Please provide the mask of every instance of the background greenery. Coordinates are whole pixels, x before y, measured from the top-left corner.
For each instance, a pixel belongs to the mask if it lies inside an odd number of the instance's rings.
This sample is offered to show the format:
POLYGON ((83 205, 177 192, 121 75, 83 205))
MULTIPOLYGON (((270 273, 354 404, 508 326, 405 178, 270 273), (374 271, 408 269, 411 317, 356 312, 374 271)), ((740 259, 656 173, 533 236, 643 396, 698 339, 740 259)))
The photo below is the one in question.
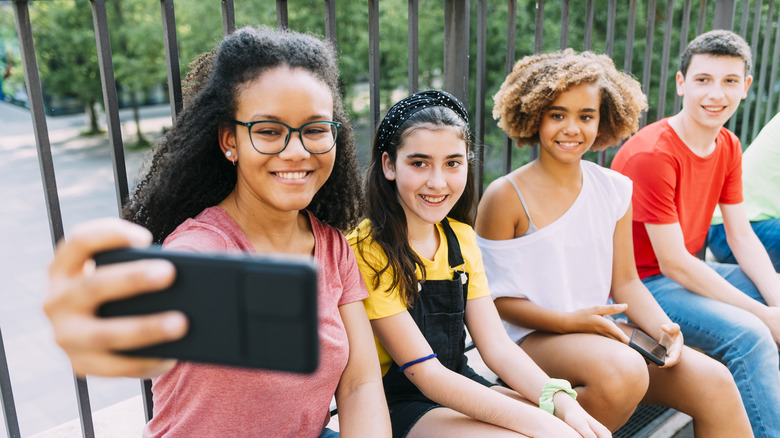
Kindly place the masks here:
MULTIPOLYGON (((90 2, 82 0, 31 1, 30 10, 41 77, 48 96, 76 100, 90 112, 102 103, 90 2)), ((107 8, 116 80, 123 104, 134 107, 153 101, 154 92, 167 98, 167 92, 159 92, 166 84, 166 71, 159 3, 147 0, 108 0, 107 8)), ((668 67, 661 66, 667 2, 658 0, 654 10, 648 11, 647 2, 636 2, 635 32, 628 71, 649 87, 648 122, 675 113, 674 79, 681 42, 685 43, 696 35, 701 2, 693 1, 689 31, 685 36, 680 34, 683 12, 683 1, 668 0, 674 3, 668 67), (649 17, 655 20, 653 46, 650 59, 645 60, 647 25, 649 17), (663 112, 658 106, 662 68, 668 71, 663 112), (647 78, 643 77, 646 62, 652 67, 647 78)), ((370 140, 368 113, 368 7, 365 1, 336 1, 337 36, 344 97, 356 128, 361 156, 366 157, 370 140)), ((393 102, 407 94, 407 0, 380 0, 380 93, 383 112, 393 102)), ((188 62, 198 54, 211 49, 222 37, 221 5, 220 1, 176 0, 175 7, 181 74, 186 75, 188 62)), ((444 1, 440 0, 419 0, 419 89, 442 87, 444 1)), ((489 118, 494 94, 505 77, 507 37, 507 0, 487 1, 487 64, 485 108, 489 118)), ((567 43, 561 41, 563 1, 547 1, 544 8, 542 51, 553 51, 565 46, 584 51, 586 13, 584 0, 572 0, 570 6, 567 43)), ((752 39, 756 0, 737 2, 734 28, 752 44, 756 60, 754 75, 762 71, 769 76, 771 56, 761 56, 765 46, 772 47, 778 16, 777 7, 765 26, 770 6, 778 1, 760 2, 762 19, 758 40, 752 39), (741 28, 743 17, 747 17, 746 27, 741 28)), ((760 102, 738 112, 730 126, 747 144, 776 109, 764 115, 766 89, 778 86, 778 78, 766 78, 762 91, 754 82, 751 98, 760 102), (745 128, 741 122, 745 116, 752 117, 745 128)), ((289 28, 324 36, 324 13, 322 0, 288 0, 289 28)), ((517 0, 514 61, 534 51, 536 0, 517 0)), ((276 3, 268 0, 237 0, 235 4, 236 26, 251 25, 276 26, 276 3)), ((502 154, 505 137, 490 118, 485 124, 485 185, 503 173, 502 154)), ((11 5, 0 2, 0 48, 16 65, 20 65, 11 5)), ((618 1, 613 58, 618 68, 625 68, 630 2, 618 1)), ((606 2, 596 1, 591 51, 606 53, 607 13, 606 2)), ((470 57, 470 111, 474 114, 476 68, 477 0, 471 0, 470 57)), ((7 93, 23 85, 22 68, 14 68, 3 86, 7 93)), ((529 148, 512 148, 512 167, 529 161, 529 148)), ((703 31, 711 29, 716 2, 712 1, 705 6, 703 31)), ((97 113, 93 112, 93 129, 99 129, 97 113)), ((614 153, 613 149, 607 152, 607 163, 614 153)), ((596 160, 595 153, 586 158, 596 160)))

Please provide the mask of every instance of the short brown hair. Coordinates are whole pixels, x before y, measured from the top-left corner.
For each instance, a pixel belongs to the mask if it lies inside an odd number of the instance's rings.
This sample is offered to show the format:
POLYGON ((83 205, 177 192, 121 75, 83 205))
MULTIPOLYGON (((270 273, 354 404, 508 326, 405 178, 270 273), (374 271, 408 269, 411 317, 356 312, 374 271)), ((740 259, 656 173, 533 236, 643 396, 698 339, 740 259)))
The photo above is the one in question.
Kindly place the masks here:
POLYGON ((749 75, 752 68, 752 55, 750 47, 746 41, 738 35, 730 31, 724 30, 713 30, 698 36, 691 41, 686 48, 681 56, 679 69, 683 76, 685 76, 693 55, 700 54, 706 55, 735 57, 743 60, 745 64, 745 76, 749 75))
POLYGON ((494 97, 493 117, 499 120, 498 125, 520 146, 524 144, 534 144, 539 142, 539 129, 542 116, 556 98, 570 87, 584 83, 595 83, 601 91, 599 134, 592 146, 591 150, 601 150, 614 145, 637 131, 641 114, 647 107, 647 101, 638 82, 629 75, 618 71, 609 57, 588 52, 578 53, 571 49, 558 52, 527 56, 518 61, 494 97))

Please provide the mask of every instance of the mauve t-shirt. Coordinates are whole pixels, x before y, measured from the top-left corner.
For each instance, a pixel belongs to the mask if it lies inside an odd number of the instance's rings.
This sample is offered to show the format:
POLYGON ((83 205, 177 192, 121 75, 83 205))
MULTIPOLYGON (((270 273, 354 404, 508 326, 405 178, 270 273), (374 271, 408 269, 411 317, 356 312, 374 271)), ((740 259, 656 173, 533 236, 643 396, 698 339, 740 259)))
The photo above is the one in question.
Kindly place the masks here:
MULTIPOLYGON (((169 372, 153 380, 154 417, 144 431, 144 437, 208 437, 219 436, 242 437, 317 437, 329 420, 329 407, 349 355, 347 335, 338 309, 341 305, 365 299, 368 294, 357 267, 353 253, 345 239, 339 231, 320 222, 311 213, 307 212, 315 239, 314 259, 318 267, 318 298, 320 353, 318 370, 310 375, 258 370, 181 361, 169 372)), ((254 252, 254 248, 238 226, 222 207, 211 207, 181 224, 163 243, 168 250, 196 252, 254 252)))

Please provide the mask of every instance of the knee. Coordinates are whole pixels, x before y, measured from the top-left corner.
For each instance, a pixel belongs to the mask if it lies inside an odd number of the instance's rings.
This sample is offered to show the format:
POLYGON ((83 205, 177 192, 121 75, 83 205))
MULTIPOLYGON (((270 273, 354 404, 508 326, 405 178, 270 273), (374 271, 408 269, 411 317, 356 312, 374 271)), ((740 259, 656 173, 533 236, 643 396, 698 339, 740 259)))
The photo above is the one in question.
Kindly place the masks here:
POLYGON ((599 370, 595 373, 592 388, 597 390, 599 396, 605 403, 623 405, 635 405, 639 403, 647 391, 649 383, 649 374, 645 360, 638 352, 626 347, 612 352, 605 357, 599 370))

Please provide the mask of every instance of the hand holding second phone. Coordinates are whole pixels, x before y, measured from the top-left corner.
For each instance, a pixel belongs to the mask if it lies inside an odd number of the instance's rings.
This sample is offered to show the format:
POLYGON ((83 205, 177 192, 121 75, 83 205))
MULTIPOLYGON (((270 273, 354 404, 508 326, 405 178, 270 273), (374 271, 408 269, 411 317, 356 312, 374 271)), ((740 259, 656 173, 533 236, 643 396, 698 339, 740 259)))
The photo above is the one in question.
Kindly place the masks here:
POLYGON ((619 341, 628 344, 630 338, 612 321, 604 316, 623 312, 628 308, 627 304, 613 304, 607 305, 596 306, 580 309, 569 313, 566 318, 565 323, 566 333, 596 333, 619 341))
POLYGON ((662 332, 663 333, 659 342, 662 345, 666 348, 666 357, 664 366, 660 368, 666 368, 674 366, 680 361, 683 345, 683 336, 677 323, 668 323, 661 326, 662 332))

